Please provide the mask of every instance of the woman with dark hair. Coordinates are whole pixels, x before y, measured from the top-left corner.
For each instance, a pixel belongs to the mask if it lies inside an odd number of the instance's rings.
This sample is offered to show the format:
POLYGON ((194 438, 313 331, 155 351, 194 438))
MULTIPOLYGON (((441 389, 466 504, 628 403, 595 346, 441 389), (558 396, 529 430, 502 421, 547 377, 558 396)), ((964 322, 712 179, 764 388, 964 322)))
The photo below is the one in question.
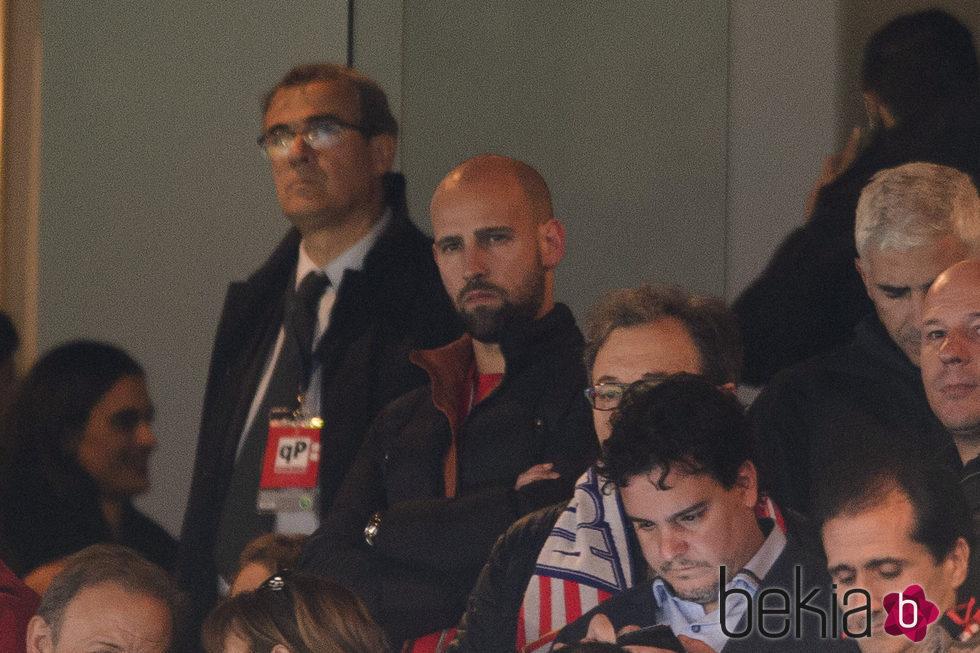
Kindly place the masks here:
POLYGON ((202 643, 207 653, 386 653, 390 650, 382 630, 371 619, 363 603, 351 592, 335 582, 319 577, 283 572, 271 577, 256 590, 236 595, 219 604, 206 619, 202 632, 202 643))
POLYGON ((5 562, 20 576, 36 580, 35 589, 42 589, 64 557, 97 542, 114 542, 132 547, 151 561, 167 569, 172 568, 176 552, 176 542, 164 529, 132 507, 131 498, 149 488, 148 460, 157 442, 150 426, 154 414, 142 368, 127 353, 109 344, 78 340, 58 347, 43 356, 19 384, 0 427, 0 538, 5 562))

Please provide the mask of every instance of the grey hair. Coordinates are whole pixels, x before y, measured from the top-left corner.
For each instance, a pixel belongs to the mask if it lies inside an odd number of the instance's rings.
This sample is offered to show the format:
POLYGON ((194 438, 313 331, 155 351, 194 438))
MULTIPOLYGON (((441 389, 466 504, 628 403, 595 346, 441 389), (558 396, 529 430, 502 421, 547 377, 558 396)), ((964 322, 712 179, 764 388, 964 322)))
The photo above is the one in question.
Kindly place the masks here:
POLYGON ((587 319, 587 338, 584 351, 584 362, 591 379, 596 356, 612 332, 616 329, 655 323, 667 318, 674 318, 681 322, 697 348, 701 364, 701 374, 714 385, 739 382, 742 362, 743 347, 735 316, 720 298, 712 296, 694 296, 677 286, 663 285, 643 285, 638 287, 613 290, 604 295, 590 310, 587 319))
POLYGON ((172 627, 176 629, 181 599, 180 591, 164 570, 140 556, 137 552, 125 546, 104 543, 92 545, 66 558, 66 565, 55 577, 44 593, 37 612, 51 628, 53 641, 57 643, 68 604, 83 590, 107 583, 117 584, 129 593, 146 595, 158 600, 166 606, 171 616, 172 627))
POLYGON ((975 254, 980 252, 980 197, 970 176, 954 168, 931 163, 915 162, 879 171, 863 189, 857 205, 855 225, 855 243, 859 256, 863 258, 873 251, 892 250, 903 252, 952 234, 975 254))

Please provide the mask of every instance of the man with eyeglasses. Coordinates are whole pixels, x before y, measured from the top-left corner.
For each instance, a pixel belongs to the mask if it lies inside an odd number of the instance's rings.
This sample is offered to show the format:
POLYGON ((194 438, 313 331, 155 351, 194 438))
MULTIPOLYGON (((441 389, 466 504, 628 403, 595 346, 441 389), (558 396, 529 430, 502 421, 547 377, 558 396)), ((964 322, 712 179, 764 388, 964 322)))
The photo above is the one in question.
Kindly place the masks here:
MULTIPOLYGON (((454 653, 511 650, 531 651, 546 650, 557 631, 609 596, 620 593, 646 577, 647 568, 632 531, 623 520, 618 491, 605 490, 593 467, 578 480, 573 499, 532 513, 514 524, 498 541, 470 598, 456 637, 448 649, 454 653)), ((642 286, 609 292, 589 312, 584 360, 593 385, 584 391, 592 406, 595 430, 600 443, 609 438, 613 416, 625 391, 633 384, 656 384, 672 373, 683 372, 702 375, 723 390, 734 393, 741 366, 741 344, 734 315, 718 297, 693 296, 676 286, 642 286)))
POLYGON ((581 358, 583 339, 569 308, 555 300, 554 276, 565 249, 564 227, 554 216, 548 187, 539 173, 526 163, 498 155, 479 155, 464 162, 442 179, 429 206, 435 240, 433 250, 444 284, 467 328, 463 337, 442 348, 413 352, 412 359, 429 373, 430 385, 411 391, 388 406, 375 421, 322 526, 305 545, 300 568, 340 581, 358 594, 397 650, 403 641, 454 626, 462 613, 465 600, 497 537, 518 517, 571 496, 574 481, 594 459, 596 451, 587 402, 581 391, 587 380, 581 358))
POLYGON ((442 345, 459 335, 459 322, 440 283, 427 238, 408 220, 402 176, 389 173, 396 150, 397 126, 382 88, 366 76, 334 63, 296 66, 265 96, 259 146, 269 161, 280 207, 293 226, 264 265, 246 281, 230 285, 213 349, 204 403, 192 488, 182 532, 179 576, 201 611, 215 600, 216 570, 227 580, 234 571, 240 551, 252 538, 269 531, 311 533, 333 498, 375 414, 392 399, 425 382, 425 374, 408 361, 410 349, 442 345), (308 435, 319 448, 319 460, 309 455, 303 473, 314 474, 313 492, 301 496, 294 505, 276 504, 259 514, 256 505, 267 444, 273 443, 270 416, 275 409, 295 410, 301 402, 302 416, 320 424, 318 436, 308 435))

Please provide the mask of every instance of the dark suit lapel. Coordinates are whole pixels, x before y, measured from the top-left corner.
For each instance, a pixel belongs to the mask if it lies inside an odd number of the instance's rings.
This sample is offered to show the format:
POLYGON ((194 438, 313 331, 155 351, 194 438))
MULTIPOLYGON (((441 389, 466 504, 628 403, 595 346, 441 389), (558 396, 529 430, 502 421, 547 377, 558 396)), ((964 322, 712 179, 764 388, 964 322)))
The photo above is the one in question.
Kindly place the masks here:
POLYGON ((284 314, 285 294, 280 288, 263 288, 259 292, 248 284, 234 284, 229 291, 229 302, 235 302, 240 309, 227 323, 227 333, 223 334, 229 344, 229 352, 248 352, 244 355, 229 356, 224 359, 230 361, 223 373, 223 386, 219 391, 227 398, 216 405, 225 407, 227 413, 219 418, 225 426, 224 431, 222 460, 233 460, 257 388, 268 357, 274 347, 284 314))

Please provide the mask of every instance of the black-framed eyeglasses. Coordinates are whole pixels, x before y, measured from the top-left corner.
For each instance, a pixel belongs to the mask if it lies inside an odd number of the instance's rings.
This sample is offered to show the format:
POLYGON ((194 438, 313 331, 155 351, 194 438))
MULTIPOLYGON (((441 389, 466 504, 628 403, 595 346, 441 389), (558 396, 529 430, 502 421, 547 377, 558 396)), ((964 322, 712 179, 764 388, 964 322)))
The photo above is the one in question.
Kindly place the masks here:
POLYGON ((276 125, 258 137, 257 142, 270 159, 281 158, 288 152, 297 136, 302 136, 303 140, 313 149, 323 150, 335 145, 339 142, 343 130, 352 130, 364 133, 362 127, 345 121, 331 114, 324 114, 307 118, 299 130, 287 125, 276 125))
POLYGON ((664 374, 650 374, 632 383, 614 382, 601 383, 585 389, 584 393, 590 404, 594 409, 602 411, 611 411, 618 407, 626 391, 633 387, 649 387, 657 385, 665 380, 668 375, 664 374))

